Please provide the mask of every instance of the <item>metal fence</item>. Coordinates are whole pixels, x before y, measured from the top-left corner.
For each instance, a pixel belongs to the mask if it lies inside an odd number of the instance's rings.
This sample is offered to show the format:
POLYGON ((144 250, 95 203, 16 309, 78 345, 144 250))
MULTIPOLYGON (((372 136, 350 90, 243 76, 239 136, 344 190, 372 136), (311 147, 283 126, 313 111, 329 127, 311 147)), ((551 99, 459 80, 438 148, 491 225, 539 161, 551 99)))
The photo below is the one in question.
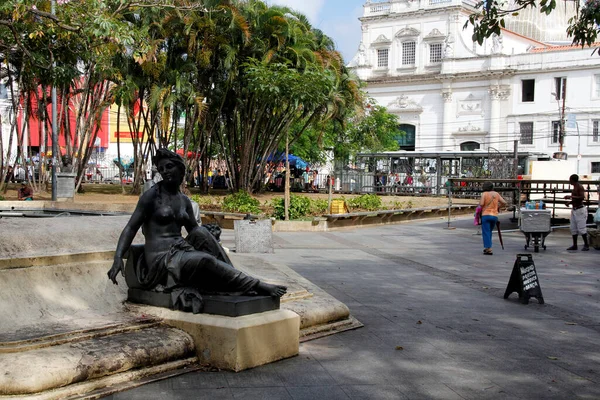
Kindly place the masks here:
MULTIPOLYGON (((365 194, 370 193, 396 195, 445 195, 446 189, 442 184, 438 183, 439 177, 434 173, 421 174, 414 176, 410 174, 375 174, 362 171, 345 170, 339 171, 332 175, 326 174, 309 175, 308 179, 300 177, 294 177, 290 179, 290 190, 296 192, 327 192, 330 178, 332 185, 332 189, 334 193, 357 194, 365 194)), ((284 192, 285 174, 276 174, 267 180, 266 191, 284 192)))
MULTIPOLYGON (((119 176, 119 170, 117 166, 105 167, 95 167, 91 166, 86 168, 83 180, 84 183, 95 183, 118 184, 120 179, 119 176)), ((23 166, 17 165, 14 170, 11 176, 7 177, 8 181, 19 183, 27 181, 40 181, 40 174, 45 174, 46 180, 51 181, 51 170, 47 169, 41 169, 39 163, 31 166, 23 166)), ((123 173, 123 183, 132 183, 134 175, 131 169, 123 173)))

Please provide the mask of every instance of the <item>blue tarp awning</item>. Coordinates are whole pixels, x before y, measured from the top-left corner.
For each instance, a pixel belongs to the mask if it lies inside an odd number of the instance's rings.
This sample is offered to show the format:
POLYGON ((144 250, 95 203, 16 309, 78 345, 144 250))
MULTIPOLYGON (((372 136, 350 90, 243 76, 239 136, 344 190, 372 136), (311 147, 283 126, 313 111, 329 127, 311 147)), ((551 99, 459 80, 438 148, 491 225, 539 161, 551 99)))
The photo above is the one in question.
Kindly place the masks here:
MULTIPOLYGON (((303 169, 307 167, 308 163, 299 157, 289 153, 288 158, 291 166, 296 168, 303 169)), ((271 155, 266 158, 266 162, 285 162, 286 158, 285 153, 278 153, 280 154, 271 155)))

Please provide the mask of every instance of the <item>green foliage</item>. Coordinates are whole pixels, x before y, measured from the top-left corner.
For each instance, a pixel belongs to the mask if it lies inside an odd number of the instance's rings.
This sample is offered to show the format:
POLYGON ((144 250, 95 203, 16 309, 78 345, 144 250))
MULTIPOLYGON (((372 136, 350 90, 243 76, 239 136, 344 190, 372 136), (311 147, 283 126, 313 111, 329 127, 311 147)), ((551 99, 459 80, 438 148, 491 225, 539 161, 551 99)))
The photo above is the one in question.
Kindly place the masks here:
MULTIPOLYGON (((331 128, 331 143, 345 143, 345 125, 365 103, 358 79, 349 71, 331 39, 310 25, 306 17, 286 7, 271 6, 265 1, 132 2, 121 0, 85 0, 57 2, 56 16, 50 14, 50 1, 5 0, 0 2, 0 75, 5 76, 6 65, 13 66, 11 80, 21 82, 16 98, 28 91, 36 92, 37 85, 58 86, 60 98, 68 98, 76 87, 82 98, 95 100, 82 115, 90 121, 101 114, 112 102, 121 106, 122 130, 142 131, 148 143, 167 148, 175 143, 177 148, 201 152, 205 161, 216 155, 226 160, 232 187, 249 191, 259 188, 266 156, 275 151, 288 136, 292 144, 310 130, 309 143, 319 143, 323 125, 331 128), (95 88, 102 84, 110 89, 105 98, 97 99, 95 88), (146 105, 140 109, 140 101, 146 105)), ((140 178, 151 148, 135 138, 133 142, 135 176, 140 178)), ((92 147, 80 140, 80 156, 92 147)), ((92 129, 91 123, 77 123, 77 129, 92 129)), ((77 132, 82 137, 92 139, 90 132, 77 132)), ((188 165, 195 171, 196 161, 190 160, 188 165)), ((319 149, 308 159, 319 158, 319 149)))
POLYGON ((404 209, 404 202, 400 201, 394 201, 392 208, 392 209, 397 210, 404 209))
POLYGON ((0 196, 0 201, 4 201, 5 199, 5 197, 1 195, 0 196))
POLYGON ((226 196, 223 200, 223 210, 227 212, 259 214, 261 213, 260 202, 245 191, 239 191, 239 192, 226 196))
POLYGON ((328 201, 324 199, 311 199, 311 213, 314 215, 321 215, 327 213, 328 209, 328 201))
MULTIPOLYGON (((405 133, 398 129, 399 122, 396 116, 387 112, 386 108, 379 106, 373 105, 368 101, 362 102, 362 108, 349 110, 342 120, 337 121, 332 119, 325 121, 308 128, 302 136, 291 146, 291 152, 310 162, 322 163, 325 159, 324 149, 333 149, 335 159, 346 159, 362 151, 376 152, 399 150, 398 140, 405 133)), ((293 126, 291 131, 298 130, 299 126, 293 126)))
POLYGON ((203 196, 196 194, 190 196, 190 199, 198 204, 201 209, 209 209, 219 207, 222 203, 221 199, 217 197, 211 196, 207 196, 205 195, 203 196))
MULTIPOLYGON (((478 11, 470 15, 468 20, 464 26, 465 30, 469 25, 473 25, 473 31, 472 40, 482 46, 484 40, 494 34, 501 35, 501 29, 505 27, 505 17, 517 16, 521 10, 529 8, 538 8, 540 13, 548 15, 556 9, 557 4, 556 0, 516 0, 510 3, 498 0, 492 0, 488 1, 480 1, 476 6, 478 11), (509 3, 510 7, 504 8, 509 3)), ((591 46, 596 41, 600 24, 600 1, 596 0, 585 1, 585 3, 576 15, 569 20, 569 26, 566 33, 573 39, 573 44, 584 46, 591 46)))
POLYGON ((373 211, 382 209, 382 202, 380 197, 375 194, 366 194, 347 200, 347 204, 349 208, 356 209, 362 209, 370 211, 373 211))
MULTIPOLYGON (((307 196, 297 195, 291 194, 290 199, 289 216, 290 220, 296 220, 306 216, 310 214, 312 208, 311 201, 307 196)), ((280 220, 284 220, 285 218, 284 198, 274 198, 271 204, 274 210, 273 217, 280 220)))
MULTIPOLYGON (((590 0, 585 3, 580 12, 579 16, 573 17, 569 20, 570 25, 567 30, 569 36, 573 37, 573 43, 582 45, 590 45, 597 42, 598 32, 600 25, 600 0, 590 0)), ((598 51, 598 48, 594 48, 594 52, 598 51)))
POLYGON ((279 220, 284 220, 285 218, 285 207, 284 198, 282 197, 280 198, 276 198, 272 199, 271 204, 271 205, 273 209, 272 217, 279 220))
POLYGON ((413 204, 414 205, 412 200, 408 200, 406 203, 401 201, 394 201, 392 208, 396 210, 403 209, 409 209, 413 208, 413 204))

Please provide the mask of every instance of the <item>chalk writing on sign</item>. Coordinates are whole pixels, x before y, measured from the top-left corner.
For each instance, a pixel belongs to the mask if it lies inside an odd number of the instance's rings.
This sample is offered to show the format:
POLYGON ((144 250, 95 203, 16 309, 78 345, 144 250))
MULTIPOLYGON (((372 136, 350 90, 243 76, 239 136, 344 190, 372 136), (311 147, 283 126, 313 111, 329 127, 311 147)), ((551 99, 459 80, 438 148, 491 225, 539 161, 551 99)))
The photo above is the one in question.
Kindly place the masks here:
POLYGON ((522 278, 523 286, 523 290, 528 290, 539 286, 538 281, 537 275, 535 269, 533 265, 526 267, 521 267, 520 270, 522 278))

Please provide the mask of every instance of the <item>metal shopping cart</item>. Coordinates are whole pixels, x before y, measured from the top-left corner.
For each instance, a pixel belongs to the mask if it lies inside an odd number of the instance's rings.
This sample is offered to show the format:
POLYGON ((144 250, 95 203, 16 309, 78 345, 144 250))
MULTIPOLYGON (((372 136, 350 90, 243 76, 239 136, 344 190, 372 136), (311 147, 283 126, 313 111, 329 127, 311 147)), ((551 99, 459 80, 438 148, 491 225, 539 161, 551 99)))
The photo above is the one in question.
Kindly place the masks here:
POLYGON ((545 240, 546 236, 551 232, 551 210, 541 209, 529 209, 521 208, 520 212, 519 223, 520 229, 524 234, 526 238, 526 243, 524 247, 527 251, 531 243, 534 248, 534 252, 539 252, 540 245, 544 250, 546 249, 545 240))

